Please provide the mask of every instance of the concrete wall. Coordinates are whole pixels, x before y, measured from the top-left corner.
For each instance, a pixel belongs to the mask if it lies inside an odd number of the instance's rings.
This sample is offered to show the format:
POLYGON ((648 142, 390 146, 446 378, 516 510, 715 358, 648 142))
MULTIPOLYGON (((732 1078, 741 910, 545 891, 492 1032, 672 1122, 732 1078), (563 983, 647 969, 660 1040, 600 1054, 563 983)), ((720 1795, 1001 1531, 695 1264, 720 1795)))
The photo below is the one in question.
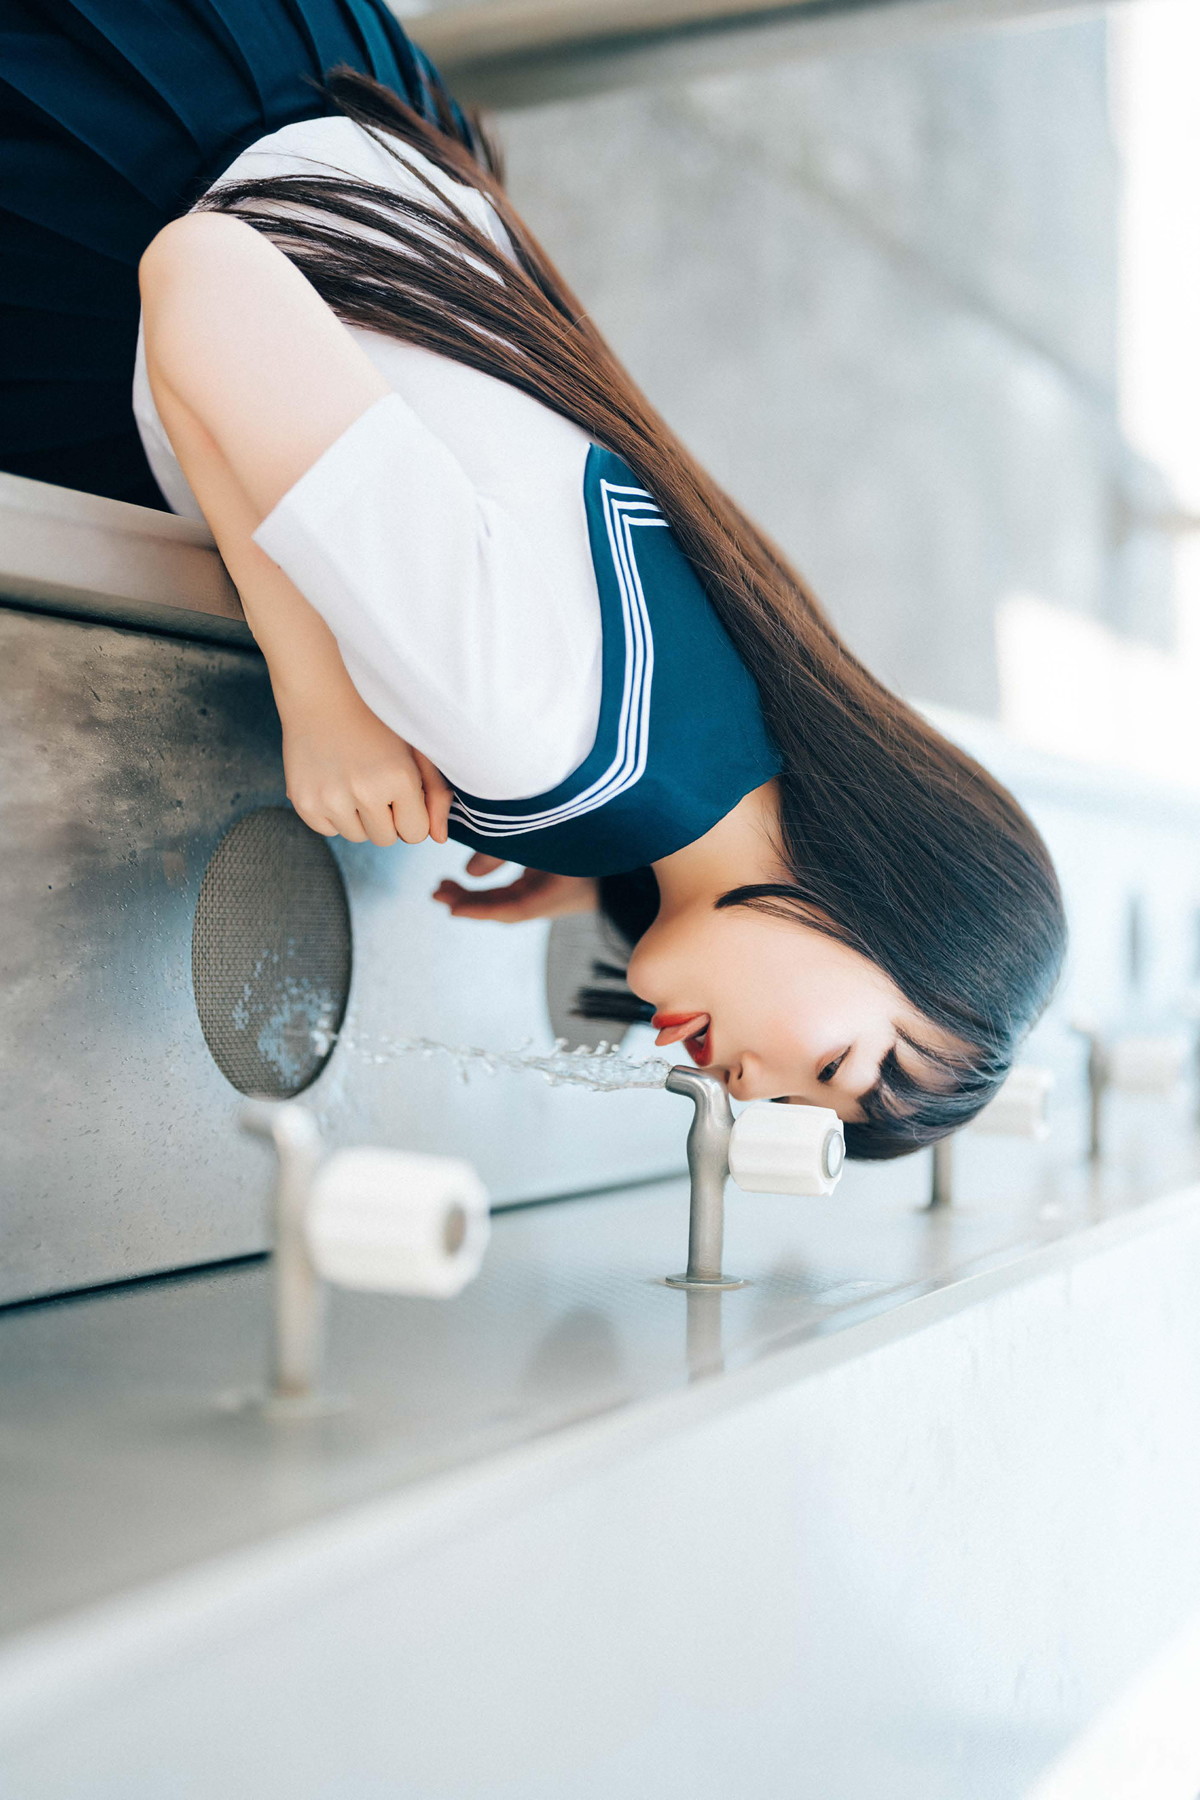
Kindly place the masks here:
POLYGON ((883 49, 503 114, 512 195, 652 397, 715 473, 788 550, 822 595, 851 642, 888 681, 917 696, 988 714, 998 707, 992 614, 1005 595, 1018 590, 1156 637, 1170 629, 1164 582, 1154 554, 1131 556, 1119 537, 1119 487, 1150 480, 1121 445, 1116 421, 1115 362, 1117 160, 1110 128, 1106 23, 1097 19, 1037 28, 970 31, 883 49))

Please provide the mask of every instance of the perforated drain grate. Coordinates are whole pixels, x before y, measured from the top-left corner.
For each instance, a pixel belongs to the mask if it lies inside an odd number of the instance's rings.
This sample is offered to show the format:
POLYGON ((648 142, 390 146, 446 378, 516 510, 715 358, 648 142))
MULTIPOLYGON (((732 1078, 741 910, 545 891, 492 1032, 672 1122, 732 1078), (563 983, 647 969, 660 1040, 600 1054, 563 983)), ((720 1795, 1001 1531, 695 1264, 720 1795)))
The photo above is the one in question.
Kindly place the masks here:
POLYGON ((310 1086, 329 1058, 345 1013, 353 962, 349 907, 341 873, 326 841, 307 827, 291 809, 271 807, 247 815, 231 828, 214 851, 202 881, 193 927, 192 972, 195 1001, 205 1040, 222 1073, 240 1093, 289 1098, 310 1086))

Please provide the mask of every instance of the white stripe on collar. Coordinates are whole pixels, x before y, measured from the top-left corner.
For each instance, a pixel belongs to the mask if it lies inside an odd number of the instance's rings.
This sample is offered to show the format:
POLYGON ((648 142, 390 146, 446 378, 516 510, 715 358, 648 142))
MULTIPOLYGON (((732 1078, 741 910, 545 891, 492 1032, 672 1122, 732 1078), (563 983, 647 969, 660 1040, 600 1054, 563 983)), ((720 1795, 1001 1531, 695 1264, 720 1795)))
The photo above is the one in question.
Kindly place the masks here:
POLYGON ((598 809, 634 785, 644 773, 647 758, 654 654, 653 635, 634 550, 633 528, 668 525, 650 494, 642 488, 615 485, 601 478, 600 488, 609 546, 621 602, 625 649, 622 696, 613 760, 603 774, 575 798, 539 812, 520 814, 495 812, 469 806, 456 797, 449 814, 482 835, 499 838, 544 829, 598 809))

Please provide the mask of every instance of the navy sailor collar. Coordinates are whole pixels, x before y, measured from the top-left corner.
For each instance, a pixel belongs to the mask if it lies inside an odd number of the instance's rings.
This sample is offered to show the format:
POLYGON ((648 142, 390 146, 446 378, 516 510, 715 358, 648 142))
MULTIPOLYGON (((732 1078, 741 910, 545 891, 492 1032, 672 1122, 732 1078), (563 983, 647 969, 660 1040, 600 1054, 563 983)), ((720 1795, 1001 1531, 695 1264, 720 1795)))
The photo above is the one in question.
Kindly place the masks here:
POLYGON ((457 841, 517 863, 564 874, 606 875, 644 866, 701 837, 747 793, 779 772, 780 760, 765 732, 757 689, 655 501, 616 453, 592 445, 584 469, 584 500, 602 619, 602 693, 596 738, 586 758, 562 783, 545 793, 517 800, 485 799, 457 790, 450 814, 450 835, 457 841))

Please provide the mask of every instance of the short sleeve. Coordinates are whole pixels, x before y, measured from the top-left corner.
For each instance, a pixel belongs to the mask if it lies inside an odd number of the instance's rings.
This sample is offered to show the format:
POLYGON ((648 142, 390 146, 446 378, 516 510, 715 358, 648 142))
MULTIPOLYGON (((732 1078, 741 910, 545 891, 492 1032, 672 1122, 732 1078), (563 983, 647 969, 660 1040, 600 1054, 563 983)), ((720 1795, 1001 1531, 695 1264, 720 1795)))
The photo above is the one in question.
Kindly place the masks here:
POLYGON ((335 441, 279 502, 254 533, 254 541, 278 564, 329 625, 358 693, 386 724, 433 759, 456 787, 490 798, 518 798, 544 791, 576 767, 590 747, 597 719, 580 717, 577 692, 560 678, 571 652, 556 616, 555 571, 503 506, 478 492, 449 448, 398 394, 379 399, 335 441))

